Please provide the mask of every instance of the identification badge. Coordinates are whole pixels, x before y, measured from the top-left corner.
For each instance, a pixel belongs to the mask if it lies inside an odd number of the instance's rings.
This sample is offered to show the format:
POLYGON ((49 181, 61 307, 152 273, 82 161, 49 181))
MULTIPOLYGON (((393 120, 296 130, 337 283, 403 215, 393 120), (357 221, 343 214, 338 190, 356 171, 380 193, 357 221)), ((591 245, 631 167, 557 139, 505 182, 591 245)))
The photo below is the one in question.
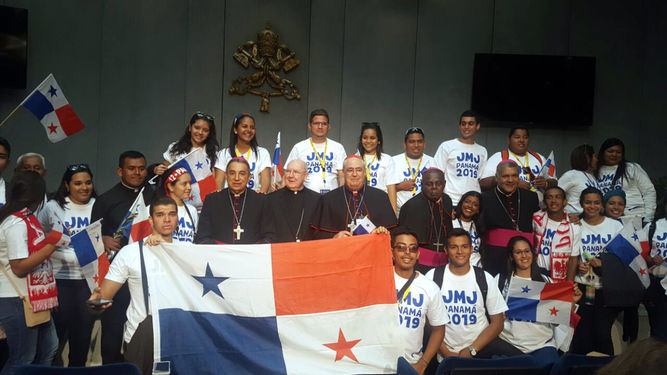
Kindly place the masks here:
POLYGON ((356 227, 352 231, 354 235, 359 235, 368 234, 372 232, 376 227, 371 221, 368 217, 364 217, 360 219, 357 219, 356 223, 357 223, 356 227))
POLYGON ((329 190, 331 189, 321 189, 320 192, 321 195, 323 195, 331 191, 329 190))

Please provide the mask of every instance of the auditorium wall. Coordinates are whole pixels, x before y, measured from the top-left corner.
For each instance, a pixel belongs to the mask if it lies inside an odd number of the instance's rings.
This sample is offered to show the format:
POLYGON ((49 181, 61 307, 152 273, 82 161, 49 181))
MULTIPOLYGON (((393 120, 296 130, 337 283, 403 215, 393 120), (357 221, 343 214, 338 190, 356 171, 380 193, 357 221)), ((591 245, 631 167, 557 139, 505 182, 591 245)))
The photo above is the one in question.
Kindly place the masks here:
MULTIPOLYGON (((534 129, 530 147, 546 155, 553 148, 560 173, 569 169, 569 153, 574 146, 588 141, 597 147, 607 136, 617 136, 626 142, 628 157, 641 163, 653 177, 667 175, 664 155, 667 82, 663 67, 667 66, 667 4, 659 0, 624 1, 524 0, 143 0, 90 1, 0 0, 0 4, 29 9, 28 90, 0 90, 0 117, 4 118, 48 73, 53 73, 86 127, 85 131, 57 144, 50 144, 37 120, 23 108, 0 131, 12 144, 14 157, 32 150, 46 155, 49 187, 54 190, 66 164, 88 161, 94 171, 98 191, 105 190, 118 180, 114 172, 118 154, 127 149, 141 150, 151 162, 159 161, 168 144, 180 137, 191 114, 199 109, 215 116, 219 141, 226 144, 233 114, 244 110, 256 115, 259 143, 272 152, 277 131, 281 130, 284 159, 294 143, 306 137, 309 109, 326 107, 331 113, 332 138, 341 140, 349 153, 355 148, 361 121, 378 121, 384 129, 386 153, 401 153, 403 132, 409 126, 421 126, 427 134, 427 153, 432 155, 441 141, 457 136, 458 114, 470 105, 473 57, 478 52, 596 56, 597 60, 594 125, 585 129, 534 129), (234 78, 254 71, 244 69, 231 58, 238 45, 254 38, 267 22, 302 63, 286 76, 300 88, 301 101, 272 98, 270 113, 259 113, 260 99, 255 96, 230 96, 227 92, 234 78)), ((492 153, 505 146, 507 129, 483 127, 478 139, 492 153)))

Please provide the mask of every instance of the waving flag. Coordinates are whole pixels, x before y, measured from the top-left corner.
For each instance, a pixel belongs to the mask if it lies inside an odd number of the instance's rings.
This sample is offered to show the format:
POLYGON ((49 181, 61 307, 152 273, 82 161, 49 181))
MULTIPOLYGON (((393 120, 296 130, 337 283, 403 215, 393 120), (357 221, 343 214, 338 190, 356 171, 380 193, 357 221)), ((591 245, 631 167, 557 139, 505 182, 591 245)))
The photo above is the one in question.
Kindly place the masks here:
POLYGON ((506 315, 508 319, 557 324, 570 325, 570 315, 573 302, 573 283, 569 281, 554 283, 548 283, 512 277, 509 288, 507 301, 508 309, 506 315))
POLYGON ((192 189, 190 198, 187 202, 200 209, 202 206, 206 196, 216 190, 215 179, 211 170, 210 162, 202 148, 196 148, 183 158, 170 165, 170 168, 176 166, 185 168, 191 176, 191 187, 192 189))
POLYGON ((101 220, 98 220, 71 237, 71 245, 77 257, 79 264, 82 268, 82 272, 86 279, 91 290, 100 285, 106 274, 110 265, 107 255, 104 250, 104 245, 102 241, 101 220))
POLYGON ((149 272, 148 277, 154 328, 155 361, 171 361, 171 374, 214 374, 222 372, 232 374, 324 374, 395 373, 397 360, 400 355, 395 290, 388 235, 367 235, 347 238, 296 243, 248 245, 163 245, 147 248, 159 266, 161 276, 153 281, 149 272))
POLYGON ((74 111, 61 90, 53 75, 49 74, 45 80, 20 104, 34 114, 44 127, 48 137, 51 142, 55 143, 64 139, 84 129, 84 125, 74 111))
POLYGON ((144 238, 152 233, 152 229, 149 220, 148 222, 149 212, 143 198, 143 192, 144 188, 142 188, 137 197, 126 214, 119 227, 114 234, 114 238, 120 238, 125 237, 128 239, 128 243, 132 243, 144 238))
POLYGON ((648 249, 648 236, 646 232, 642 230, 636 231, 632 222, 624 222, 623 229, 607 244, 605 248, 608 252, 617 256, 623 263, 632 269, 645 288, 649 288, 650 281, 647 264, 642 256, 643 248, 648 249))
POLYGON ((554 156, 553 151, 551 151, 547 159, 543 165, 541 170, 540 171, 539 175, 540 175, 548 179, 551 178, 555 178, 555 160, 554 156))
POLYGON ((276 145, 274 150, 272 164, 272 175, 274 183, 279 183, 282 181, 283 173, 282 158, 281 154, 280 139, 280 132, 278 132, 277 137, 276 145))

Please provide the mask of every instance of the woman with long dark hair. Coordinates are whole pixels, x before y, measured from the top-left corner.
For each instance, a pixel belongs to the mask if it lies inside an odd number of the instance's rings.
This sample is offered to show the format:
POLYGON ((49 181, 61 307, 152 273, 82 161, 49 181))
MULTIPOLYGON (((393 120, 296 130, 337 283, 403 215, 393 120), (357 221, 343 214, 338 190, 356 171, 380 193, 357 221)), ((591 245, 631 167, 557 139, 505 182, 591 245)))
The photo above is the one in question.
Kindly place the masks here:
POLYGON ((387 172, 393 165, 393 160, 390 155, 383 153, 383 137, 381 129, 377 122, 363 122, 361 128, 356 154, 360 156, 364 162, 366 173, 366 181, 367 185, 380 189, 386 192, 389 190, 395 190, 395 185, 387 185, 387 172))
POLYGON ((593 174, 597 165, 597 158, 593 146, 585 143, 574 148, 571 153, 570 158, 571 169, 563 174, 558 180, 558 186, 562 188, 566 193, 567 205, 565 208, 565 212, 573 214, 580 214, 582 209, 579 203, 579 199, 582 191, 587 187, 597 187, 597 182, 596 178, 593 174))
POLYGON ((0 268, 0 322, 6 334, 9 351, 8 359, 0 374, 5 375, 14 373, 16 366, 33 363, 48 365, 52 362, 58 343, 54 325, 51 319, 43 323, 28 327, 25 320, 24 301, 28 304, 31 310, 35 312, 47 310, 57 306, 57 289, 49 256, 56 250, 57 246, 66 246, 69 242, 69 237, 54 229, 46 236, 34 214, 43 203, 45 192, 45 184, 41 176, 34 172, 15 173, 7 188, 7 203, 0 208, 0 268))
POLYGON ((470 264, 474 266, 481 266, 481 256, 480 254, 481 240, 483 233, 483 225, 480 219, 480 214, 482 210, 481 201, 481 194, 476 191, 468 191, 462 195, 455 209, 455 217, 452 221, 452 228, 462 228, 466 230, 470 236, 473 247, 473 252, 470 259, 470 264))
POLYGON ((240 113, 235 115, 230 130, 228 147, 221 149, 218 155, 218 160, 215 165, 215 178, 218 189, 226 188, 225 173, 226 167, 229 161, 235 157, 242 157, 249 163, 251 176, 247 186, 248 188, 260 193, 268 193, 270 188, 271 173, 270 169, 272 161, 268 151, 264 148, 259 146, 256 135, 255 118, 247 113, 240 113))
MULTIPOLYGON (((513 320, 505 319, 504 328, 498 337, 511 344, 524 353, 535 356, 538 362, 547 364, 558 360, 557 344, 554 338, 554 330, 558 326, 546 323, 513 320)), ((510 239, 507 246, 507 268, 497 276, 498 285, 503 297, 507 300, 510 284, 514 277, 515 281, 528 280, 544 282, 553 282, 550 278, 540 273, 535 258, 535 252, 531 243, 525 238, 521 236, 515 236, 510 239)), ((582 295, 581 291, 574 285, 574 303, 578 302, 582 295)))
MULTIPOLYGON (((55 360, 55 364, 62 365, 61 353, 65 345, 69 340, 69 357, 68 366, 85 366, 87 357, 94 320, 87 310, 85 303, 93 289, 89 286, 94 284, 91 275, 85 276, 81 268, 73 247, 68 245, 57 248, 50 258, 53 264, 55 277, 58 290, 58 309, 54 310, 53 318, 59 342, 58 350, 55 360)), ((92 172, 87 164, 74 164, 67 167, 63 175, 58 189, 39 213, 38 218, 44 231, 67 229, 66 233, 71 236, 83 230, 90 225, 91 214, 96 195, 93 184, 93 176, 92 172)))
POLYGON ((627 203, 625 211, 626 216, 636 216, 642 218, 644 222, 649 222, 653 220, 654 212, 656 208, 656 191, 648 175, 637 163, 631 162, 626 160, 624 143, 618 138, 609 138, 602 143, 598 155, 598 165, 595 171, 598 187, 603 193, 613 190, 623 190, 626 194, 626 199, 627 203))

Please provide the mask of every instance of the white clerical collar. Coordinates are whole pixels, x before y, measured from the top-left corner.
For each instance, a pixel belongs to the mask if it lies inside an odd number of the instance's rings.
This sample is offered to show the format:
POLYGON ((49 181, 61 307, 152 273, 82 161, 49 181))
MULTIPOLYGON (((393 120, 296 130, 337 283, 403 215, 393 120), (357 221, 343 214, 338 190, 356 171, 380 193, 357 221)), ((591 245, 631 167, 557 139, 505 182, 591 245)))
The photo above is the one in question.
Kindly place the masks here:
POLYGON ((138 192, 142 189, 140 188, 130 187, 132 186, 126 185, 121 179, 121 184, 128 189, 129 189, 136 193, 137 192, 138 192))
POLYGON ((241 196, 246 193, 246 192, 247 189, 237 194, 238 193, 235 193, 231 192, 231 189, 230 192, 236 199, 237 198, 241 196))

